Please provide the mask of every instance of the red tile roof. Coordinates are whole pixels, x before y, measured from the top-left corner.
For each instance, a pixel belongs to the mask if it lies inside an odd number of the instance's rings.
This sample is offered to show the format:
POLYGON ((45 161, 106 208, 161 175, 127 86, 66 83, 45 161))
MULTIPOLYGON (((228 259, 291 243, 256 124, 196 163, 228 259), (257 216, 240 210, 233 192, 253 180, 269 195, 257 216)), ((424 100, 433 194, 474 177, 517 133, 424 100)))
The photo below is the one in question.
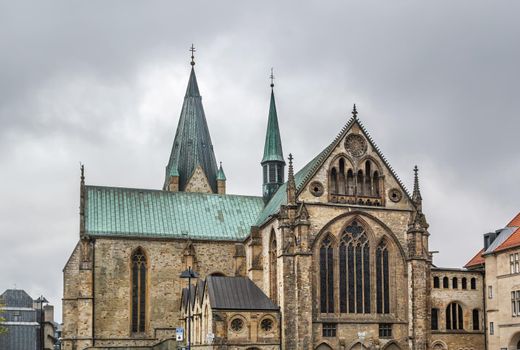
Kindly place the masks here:
POLYGON ((481 256, 484 251, 484 249, 482 249, 463 267, 468 268, 475 267, 481 265, 485 263, 485 258, 481 256))
POLYGON ((520 227, 520 213, 518 213, 514 219, 513 217, 513 220, 506 226, 511 227, 520 227))

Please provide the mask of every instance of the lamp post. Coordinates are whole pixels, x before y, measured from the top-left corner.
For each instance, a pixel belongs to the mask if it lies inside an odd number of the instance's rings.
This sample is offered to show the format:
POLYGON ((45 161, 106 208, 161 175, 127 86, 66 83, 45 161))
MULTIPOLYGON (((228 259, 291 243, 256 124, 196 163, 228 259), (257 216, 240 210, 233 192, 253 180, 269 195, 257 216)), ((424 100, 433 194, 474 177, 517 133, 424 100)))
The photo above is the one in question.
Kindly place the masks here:
POLYGON ((44 324, 43 307, 43 303, 48 303, 48 301, 42 294, 36 301, 37 304, 39 304, 40 310, 39 318, 40 328, 39 337, 40 335, 40 350, 44 350, 44 335, 43 330, 44 324))
POLYGON ((190 267, 189 268, 181 273, 180 278, 187 278, 188 280, 188 310, 187 331, 187 349, 190 350, 191 348, 191 324, 190 326, 191 318, 191 279, 194 278, 198 278, 198 274, 194 271, 192 270, 190 265, 190 267))

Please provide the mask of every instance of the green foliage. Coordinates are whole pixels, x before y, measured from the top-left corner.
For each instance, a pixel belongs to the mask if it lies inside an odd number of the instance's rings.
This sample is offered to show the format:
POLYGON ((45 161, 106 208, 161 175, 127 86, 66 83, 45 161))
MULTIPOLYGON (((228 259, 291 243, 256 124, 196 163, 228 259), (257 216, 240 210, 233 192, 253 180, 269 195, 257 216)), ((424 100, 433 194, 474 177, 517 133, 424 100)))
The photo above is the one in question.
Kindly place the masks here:
MULTIPOLYGON (((2 326, 2 322, 6 321, 5 320, 4 318, 0 316, 0 330, 0 335, 7 333, 7 328, 2 326)), ((3 313, 3 305, 1 301, 0 302, 0 315, 3 313)))

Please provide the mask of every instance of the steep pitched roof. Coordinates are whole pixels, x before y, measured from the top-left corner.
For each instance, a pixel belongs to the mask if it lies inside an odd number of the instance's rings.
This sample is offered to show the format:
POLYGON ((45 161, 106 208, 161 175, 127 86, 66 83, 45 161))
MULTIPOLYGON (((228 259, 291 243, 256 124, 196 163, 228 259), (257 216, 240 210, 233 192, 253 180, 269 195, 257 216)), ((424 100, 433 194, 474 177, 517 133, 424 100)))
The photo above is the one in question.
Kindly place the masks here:
MULTIPOLYGON (((363 125, 357 117, 351 117, 335 138, 327 147, 295 174, 295 178, 297 193, 300 193, 334 149, 347 133, 356 123, 363 132, 374 149, 397 182, 402 188, 406 196, 411 201, 409 192, 395 172, 385 157, 381 152, 363 125)), ((286 188, 286 182, 278 190, 267 204, 257 220, 256 225, 260 226, 264 224, 275 214, 279 211, 280 206, 287 203, 286 188)))
POLYGON ((484 253, 484 249, 482 249, 463 267, 468 268, 472 268, 483 265, 485 262, 485 258, 481 255, 484 253))
POLYGON ((24 290, 16 289, 8 289, 0 296, 0 300, 4 303, 5 306, 10 307, 16 307, 33 308, 33 300, 24 290))
POLYGON ((261 289, 257 286, 247 277, 234 277, 212 276, 208 276, 206 280, 210 302, 212 309, 239 310, 278 310, 279 308, 263 293, 261 289))
POLYGON ((164 189, 169 182, 170 176, 179 176, 179 190, 183 191, 187 184, 196 167, 200 165, 204 172, 214 193, 217 192, 216 184, 217 170, 217 165, 212 143, 202 103, 202 98, 200 94, 194 68, 192 67, 188 84, 173 144, 168 164, 166 168, 164 189))
POLYGON ((118 236, 203 239, 220 240, 233 240, 240 241, 246 238, 263 207, 263 199, 259 197, 232 195, 223 195, 199 193, 179 192, 94 186, 85 186, 86 197, 85 204, 85 233, 90 235, 111 237, 118 236))
POLYGON ((276 161, 285 162, 283 155, 281 139, 280 134, 277 114, 274 95, 274 91, 272 89, 271 93, 270 106, 268 119, 268 123, 265 140, 264 149, 264 154, 261 163, 268 161, 276 161))

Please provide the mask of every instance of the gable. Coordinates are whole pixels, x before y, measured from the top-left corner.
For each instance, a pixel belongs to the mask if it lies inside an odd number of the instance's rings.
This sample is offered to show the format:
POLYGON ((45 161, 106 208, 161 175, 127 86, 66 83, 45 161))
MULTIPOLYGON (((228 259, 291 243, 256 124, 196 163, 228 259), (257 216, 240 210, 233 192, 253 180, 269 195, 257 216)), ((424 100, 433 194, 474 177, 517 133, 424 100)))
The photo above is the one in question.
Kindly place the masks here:
POLYGON ((386 160, 382 155, 366 130, 358 120, 353 118, 340 133, 333 143, 328 147, 327 152, 299 189, 299 200, 311 203, 356 204, 361 205, 412 210, 413 206, 408 192, 386 160))
POLYGON ((192 175, 188 181, 185 190, 187 192, 211 193, 212 193, 212 189, 204 172, 200 165, 195 168, 195 169, 192 175))

